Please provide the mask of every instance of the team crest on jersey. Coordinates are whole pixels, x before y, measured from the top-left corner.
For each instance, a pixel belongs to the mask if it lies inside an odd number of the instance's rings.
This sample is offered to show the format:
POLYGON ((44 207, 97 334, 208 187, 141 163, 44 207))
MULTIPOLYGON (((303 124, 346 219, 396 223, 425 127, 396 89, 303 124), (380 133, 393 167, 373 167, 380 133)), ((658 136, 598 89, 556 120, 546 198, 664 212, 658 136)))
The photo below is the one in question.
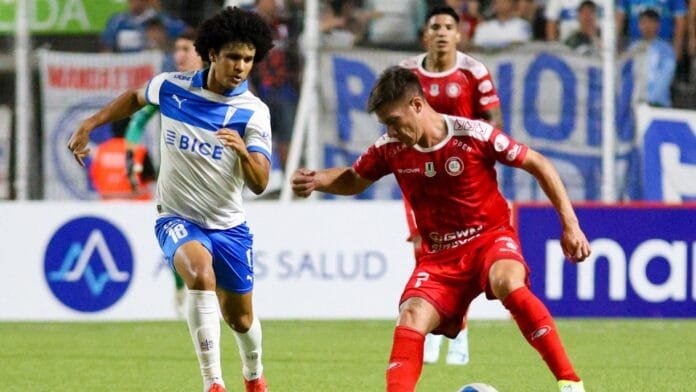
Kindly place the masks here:
POLYGON ((435 162, 427 162, 426 161, 424 174, 428 177, 434 177, 436 174, 434 163, 435 162))
POLYGON ((494 143, 494 149, 499 152, 501 152, 506 149, 509 145, 510 141, 509 140, 505 135, 500 134, 496 136, 494 143))
POLYGON ((430 85, 429 94, 432 96, 438 96, 439 94, 439 85, 437 84, 432 84, 430 85))
POLYGON ((446 162, 445 168, 447 173, 452 176, 457 176, 461 174, 463 170, 464 164, 463 166, 463 161, 458 157, 450 157, 446 162))
POLYGON ((448 83, 446 87, 446 92, 447 96, 451 98, 455 98, 459 96, 461 93, 461 88, 457 83, 451 82, 453 83, 448 83))

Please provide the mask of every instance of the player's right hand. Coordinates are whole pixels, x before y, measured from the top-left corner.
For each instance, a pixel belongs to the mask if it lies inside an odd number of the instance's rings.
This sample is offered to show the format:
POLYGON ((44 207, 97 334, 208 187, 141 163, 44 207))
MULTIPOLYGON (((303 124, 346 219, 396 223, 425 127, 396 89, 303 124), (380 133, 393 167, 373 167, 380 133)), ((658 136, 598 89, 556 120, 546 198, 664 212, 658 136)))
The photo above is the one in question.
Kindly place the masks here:
POLYGON ((306 198, 315 190, 316 186, 315 179, 316 171, 301 168, 296 170, 293 174, 291 178, 291 182, 293 191, 298 197, 306 198))
POLYGON ((68 143, 68 148, 73 154, 75 158, 80 165, 84 167, 85 166, 83 158, 89 155, 90 150, 87 146, 89 142, 89 135, 91 130, 83 123, 80 127, 71 137, 68 143))

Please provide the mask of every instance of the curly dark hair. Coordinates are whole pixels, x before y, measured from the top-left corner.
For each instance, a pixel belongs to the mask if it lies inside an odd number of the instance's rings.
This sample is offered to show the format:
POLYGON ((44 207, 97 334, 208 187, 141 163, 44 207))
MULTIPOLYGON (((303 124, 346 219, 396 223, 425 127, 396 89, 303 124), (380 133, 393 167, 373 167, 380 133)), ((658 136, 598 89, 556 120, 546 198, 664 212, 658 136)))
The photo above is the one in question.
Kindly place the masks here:
POLYGON ((238 42, 252 45, 256 49, 254 60, 256 62, 262 61, 273 46, 273 39, 271 29, 258 14, 235 7, 228 7, 201 23, 197 32, 197 37, 194 43, 196 50, 202 59, 208 59, 210 48, 217 54, 222 47, 229 43, 238 42))

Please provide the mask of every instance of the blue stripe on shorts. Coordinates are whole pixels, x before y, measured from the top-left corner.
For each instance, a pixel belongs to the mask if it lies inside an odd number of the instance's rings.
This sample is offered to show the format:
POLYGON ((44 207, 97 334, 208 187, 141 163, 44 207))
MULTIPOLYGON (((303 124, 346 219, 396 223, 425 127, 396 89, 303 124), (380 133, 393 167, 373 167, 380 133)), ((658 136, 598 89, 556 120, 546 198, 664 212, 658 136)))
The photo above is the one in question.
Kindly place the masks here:
POLYGON ((253 287, 253 236, 250 232, 245 222, 232 228, 223 230, 215 230, 202 228, 194 223, 179 217, 163 217, 156 220, 155 232, 161 248, 170 266, 174 268, 174 255, 179 247, 185 243, 192 240, 200 242, 212 255, 217 286, 231 292, 242 294, 252 291, 253 287))

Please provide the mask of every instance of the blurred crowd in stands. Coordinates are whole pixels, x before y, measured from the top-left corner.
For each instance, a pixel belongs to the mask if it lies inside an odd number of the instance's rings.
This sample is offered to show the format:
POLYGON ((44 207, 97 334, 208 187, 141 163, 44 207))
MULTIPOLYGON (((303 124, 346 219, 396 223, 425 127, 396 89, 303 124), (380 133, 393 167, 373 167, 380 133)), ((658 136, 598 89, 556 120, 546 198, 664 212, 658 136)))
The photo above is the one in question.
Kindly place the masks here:
MULTIPOLYGON (((337 49, 365 47, 421 51, 420 37, 425 15, 431 6, 449 5, 460 14, 461 40, 459 50, 470 52, 494 52, 532 41, 544 41, 566 46, 585 56, 601 56, 601 18, 604 12, 600 2, 589 0, 320 0, 321 46, 337 49)), ((276 48, 266 63, 258 65, 252 80, 255 90, 271 107, 281 163, 285 161, 299 87, 301 60, 300 53, 304 21, 304 0, 128 0, 128 11, 113 16, 102 34, 100 45, 103 50, 121 52, 145 49, 159 49, 165 52, 164 70, 174 70, 171 49, 173 40, 188 28, 194 28, 199 22, 225 6, 237 6, 257 10, 272 25, 276 38, 276 48)), ((696 83, 696 0, 616 0, 616 40, 618 52, 643 51, 647 53, 647 70, 654 93, 645 100, 656 106, 672 106, 672 97, 677 98, 674 106, 696 108, 696 94, 689 94, 683 99, 678 98, 696 83)))

